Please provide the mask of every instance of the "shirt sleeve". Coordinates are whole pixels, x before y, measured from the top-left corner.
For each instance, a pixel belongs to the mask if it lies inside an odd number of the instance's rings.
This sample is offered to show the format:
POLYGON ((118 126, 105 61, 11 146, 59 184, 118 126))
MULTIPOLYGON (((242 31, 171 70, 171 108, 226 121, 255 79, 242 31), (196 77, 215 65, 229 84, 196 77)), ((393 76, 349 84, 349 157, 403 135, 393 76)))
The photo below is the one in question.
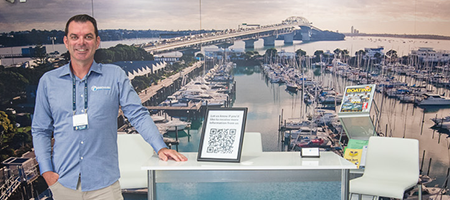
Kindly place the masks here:
POLYGON ((46 79, 45 74, 39 81, 36 97, 35 109, 32 121, 32 130, 33 145, 35 152, 36 158, 39 164, 41 174, 48 171, 53 171, 52 159, 51 152, 51 144, 53 128, 53 118, 52 118, 49 104, 48 99, 46 87, 46 79))
POLYGON ((144 139, 147 142, 151 145, 156 152, 163 148, 167 148, 166 144, 164 143, 163 138, 155 124, 151 118, 149 113, 147 109, 142 106, 141 100, 138 95, 135 91, 130 81, 123 70, 119 68, 119 78, 120 102, 121 108, 124 114, 144 139))

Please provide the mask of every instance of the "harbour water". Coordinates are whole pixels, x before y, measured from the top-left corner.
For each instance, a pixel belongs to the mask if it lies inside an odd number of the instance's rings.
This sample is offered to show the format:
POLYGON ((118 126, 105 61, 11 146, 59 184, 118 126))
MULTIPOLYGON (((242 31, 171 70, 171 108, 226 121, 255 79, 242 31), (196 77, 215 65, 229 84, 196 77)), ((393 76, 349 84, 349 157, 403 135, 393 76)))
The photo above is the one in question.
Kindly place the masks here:
MULTIPOLYGON (((283 113, 283 119, 298 119, 303 117, 312 112, 311 106, 306 106, 303 102, 301 96, 301 92, 295 93, 287 92, 285 84, 274 84, 267 81, 258 66, 239 66, 234 72, 236 84, 236 97, 233 107, 248 107, 248 113, 246 127, 246 131, 257 132, 262 133, 263 151, 283 151, 285 148, 280 139, 278 131, 280 116, 283 113)), ((444 183, 449 165, 449 149, 450 145, 448 135, 431 128, 435 124, 429 119, 437 117, 444 117, 450 115, 450 107, 418 107, 411 104, 400 103, 397 99, 387 98, 380 93, 376 93, 375 98, 376 105, 381 112, 381 115, 378 130, 390 136, 398 137, 414 138, 420 140, 420 151, 422 166, 422 174, 427 174, 437 179, 430 184, 440 186, 444 183)), ((191 137, 180 137, 179 151, 198 151, 198 145, 201 128, 189 130, 191 137)), ((343 93, 345 86, 353 85, 353 82, 348 82, 340 77, 334 84, 337 91, 343 93)), ((328 86, 331 82, 332 74, 322 74, 323 84, 328 86)), ((447 96, 450 94, 447 89, 439 88, 441 89, 434 88, 436 91, 445 92, 447 96)))
MULTIPOLYGON (((248 107, 248 114, 246 124, 246 131, 257 132, 262 133, 263 151, 283 151, 285 148, 279 137, 278 130, 279 115, 283 114, 283 119, 297 119, 305 116, 312 111, 311 106, 306 106, 301 99, 301 92, 295 93, 287 92, 285 84, 270 83, 264 76, 259 66, 239 66, 233 71, 236 83, 236 97, 232 107, 248 107)), ((380 124, 379 128, 381 132, 385 133, 389 136, 398 137, 415 138, 420 141, 420 154, 423 161, 422 173, 436 179, 427 186, 442 186, 445 181, 446 174, 449 167, 449 142, 448 135, 437 131, 430 127, 434 124, 429 118, 441 117, 449 115, 450 108, 426 107, 425 108, 417 107, 412 104, 404 104, 395 99, 385 97, 380 93, 376 93, 375 98, 376 104, 381 112, 380 124)), ((178 150, 184 152, 197 152, 201 133, 201 129, 197 121, 197 125, 188 130, 180 133, 178 150), (186 133, 190 133, 188 137, 186 133)), ((324 85, 328 85, 332 84, 338 92, 343 92, 345 87, 353 84, 352 82, 348 82, 344 79, 334 77, 330 74, 324 73, 314 79, 321 79, 324 85)), ((171 185, 164 184, 159 187, 163 191, 186 186, 175 184, 171 185)), ((208 187, 211 191, 219 188, 222 186, 190 185, 191 187, 200 188, 208 187)), ((129 196, 125 195, 126 199, 145 199, 144 195, 137 195, 129 196)), ((449 94, 445 88, 439 90, 449 94)), ((227 187, 232 187, 239 191, 235 186, 227 185, 227 187)), ((407 78, 398 76, 399 80, 407 78)), ((251 189, 251 187, 246 185, 247 189, 251 189)), ((320 191, 316 194, 320 195, 320 191)))
MULTIPOLYGON (((279 117, 282 113, 284 119, 299 118, 312 111, 310 107, 306 107, 302 102, 301 93, 288 93, 284 84, 273 84, 266 81, 258 66, 238 66, 234 72, 236 84, 236 96, 233 107, 248 107, 246 131, 261 132, 264 151, 280 151, 284 149, 278 134, 279 117)), ((387 98, 377 93, 375 101, 381 114, 379 130, 389 136, 415 138, 420 141, 420 155, 422 174, 427 174, 436 180, 430 183, 429 186, 442 186, 445 182, 449 165, 449 150, 450 146, 448 134, 439 132, 431 128, 434 123, 429 119, 437 117, 444 117, 450 115, 450 108, 432 107, 419 108, 411 104, 404 104, 394 99, 387 98)), ((280 51, 293 52, 297 49, 301 49, 307 52, 307 55, 313 55, 316 50, 333 51, 337 48, 341 49, 347 49, 352 56, 357 51, 366 48, 375 48, 383 45, 386 52, 391 49, 397 50, 399 56, 406 55, 412 50, 421 47, 431 47, 437 50, 450 50, 450 41, 438 40, 361 37, 348 37, 344 41, 326 41, 305 43, 295 40, 293 45, 283 45, 283 41, 276 41, 275 47, 280 51)), ((180 133, 180 144, 178 150, 184 152, 197 152, 201 133, 201 126, 198 125, 187 131, 190 136, 184 136, 180 133)), ((333 84, 337 91, 343 92, 345 86, 353 85, 354 83, 339 79, 333 82, 330 74, 322 74, 323 85, 333 84)), ((102 48, 107 48, 119 43, 128 44, 146 42, 154 39, 141 39, 137 40, 102 42, 102 48)), ((264 54, 266 48, 262 44, 262 39, 255 43, 255 48, 260 54, 264 54)), ((2 54, 10 52, 17 53, 21 52, 20 47, 6 48, 0 48, 2 54)), ((436 92, 450 97, 450 91, 443 88, 434 88, 436 92)), ((53 48, 61 53, 66 51, 64 44, 57 44, 53 48)), ((237 42, 230 48, 244 49, 244 42, 237 42)), ((410 78, 397 75, 397 79, 407 82, 412 82, 410 78)), ((13 60, 3 59, 2 64, 6 65, 13 60)), ((52 52, 53 46, 48 45, 47 50, 52 52)), ((126 199, 141 199, 139 197, 126 199)), ((212 46, 204 48, 216 48, 212 46)))

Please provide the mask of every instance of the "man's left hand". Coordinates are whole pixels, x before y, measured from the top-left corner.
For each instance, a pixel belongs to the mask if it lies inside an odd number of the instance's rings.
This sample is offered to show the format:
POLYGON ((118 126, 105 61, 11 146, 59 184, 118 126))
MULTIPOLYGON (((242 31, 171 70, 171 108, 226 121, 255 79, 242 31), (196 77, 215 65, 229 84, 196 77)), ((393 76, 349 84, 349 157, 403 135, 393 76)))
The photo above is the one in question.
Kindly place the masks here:
POLYGON ((159 150, 158 155, 161 160, 166 161, 170 159, 174 160, 178 162, 182 161, 186 161, 188 160, 185 156, 178 152, 174 150, 165 148, 163 148, 159 150))

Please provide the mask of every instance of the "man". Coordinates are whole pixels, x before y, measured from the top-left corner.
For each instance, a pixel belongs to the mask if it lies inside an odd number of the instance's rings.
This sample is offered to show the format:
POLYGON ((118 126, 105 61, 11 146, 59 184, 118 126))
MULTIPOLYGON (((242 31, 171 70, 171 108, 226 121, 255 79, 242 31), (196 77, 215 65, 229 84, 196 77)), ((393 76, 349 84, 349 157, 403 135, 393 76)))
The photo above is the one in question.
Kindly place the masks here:
POLYGON ((94 61, 94 54, 100 43, 96 20, 88 15, 76 15, 67 22, 65 29, 64 43, 70 54, 70 62, 62 67, 49 71, 41 77, 38 88, 35 109, 32 126, 33 144, 42 175, 49 186, 56 200, 65 199, 123 199, 118 181, 119 177, 117 138, 117 118, 119 105, 131 123, 158 154, 160 159, 166 161, 170 159, 177 161, 187 161, 186 157, 174 150, 168 149, 147 110, 142 106, 139 98, 122 69, 115 65, 107 64, 99 64, 94 61), (51 145, 52 135, 54 139, 53 150, 51 145))

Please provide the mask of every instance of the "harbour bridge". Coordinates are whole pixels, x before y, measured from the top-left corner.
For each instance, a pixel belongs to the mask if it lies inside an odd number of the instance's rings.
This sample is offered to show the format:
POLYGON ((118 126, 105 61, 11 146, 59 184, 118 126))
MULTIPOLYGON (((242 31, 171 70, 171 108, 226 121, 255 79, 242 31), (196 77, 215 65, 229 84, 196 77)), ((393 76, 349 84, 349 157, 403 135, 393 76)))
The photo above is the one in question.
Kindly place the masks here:
POLYGON ((294 38, 301 38, 302 41, 311 41, 312 30, 322 31, 315 27, 304 17, 292 16, 278 24, 266 25, 251 25, 243 24, 244 28, 239 28, 236 30, 232 29, 228 29, 222 32, 204 33, 170 39, 152 44, 142 44, 141 47, 153 54, 175 51, 193 52, 199 50, 201 46, 208 45, 217 45, 221 47, 228 47, 234 44, 234 41, 241 40, 245 41, 245 48, 254 48, 254 42, 260 39, 264 39, 264 46, 274 46, 276 39, 280 36, 282 36, 285 44, 293 44, 294 38))

